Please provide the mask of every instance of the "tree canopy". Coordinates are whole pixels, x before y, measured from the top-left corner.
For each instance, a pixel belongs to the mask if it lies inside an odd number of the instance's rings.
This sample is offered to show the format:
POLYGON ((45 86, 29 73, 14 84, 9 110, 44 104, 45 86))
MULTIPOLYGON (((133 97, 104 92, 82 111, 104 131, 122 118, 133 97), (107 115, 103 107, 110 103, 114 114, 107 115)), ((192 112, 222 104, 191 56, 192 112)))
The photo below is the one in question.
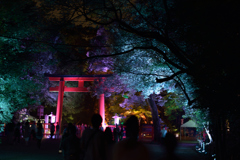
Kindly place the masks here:
MULTIPOLYGON (((40 77, 34 77, 34 67, 32 59, 36 60, 39 57, 31 53, 41 53, 52 48, 63 65, 74 67, 82 65, 70 63, 77 61, 83 63, 82 59, 89 60, 88 70, 94 70, 114 72, 114 77, 108 80, 107 86, 111 87, 111 81, 119 81, 119 86, 115 84, 114 90, 124 90, 131 93, 141 92, 148 99, 151 106, 155 105, 155 95, 160 95, 162 89, 173 91, 178 95, 180 101, 187 111, 188 116, 196 117, 209 115, 217 143, 217 159, 226 159, 224 139, 225 134, 222 134, 221 129, 225 129, 225 124, 228 119, 231 126, 238 116, 240 100, 238 85, 239 80, 238 75, 240 66, 238 62, 239 46, 239 1, 232 0, 214 1, 205 2, 199 0, 195 1, 185 0, 181 1, 169 0, 151 0, 147 1, 139 0, 122 0, 118 1, 108 0, 61 0, 41 0, 37 4, 29 0, 25 0, 21 3, 15 3, 11 1, 1 2, 0 21, 0 38, 1 55, 0 59, 1 69, 1 95, 1 115, 9 116, 15 110, 13 106, 17 105, 22 107, 34 103, 39 99, 36 94, 40 77), (83 39, 73 34, 78 33, 83 39), (95 31, 98 35, 93 39, 95 31), (44 32, 54 34, 40 34, 44 32), (83 41, 83 45, 76 41, 83 41), (85 57, 86 51, 89 58, 85 57), (10 11, 16 13, 10 15, 10 11), (29 87, 23 86, 27 83, 29 87), (2 107, 5 105, 13 107, 2 107), (92 39, 91 43, 87 40, 92 39)), ((232 137, 237 137, 237 131, 233 127, 232 137)), ((66 69, 58 69, 58 73, 66 73, 66 69)), ((81 71, 75 70, 72 74, 81 72, 86 67, 81 67, 81 71)), ((157 113, 156 107, 152 107, 152 113, 157 113)))
MULTIPOLYGON (((235 87, 238 83, 239 62, 237 62, 239 51, 239 9, 239 1, 212 1, 208 2, 202 1, 191 1, 187 0, 181 1, 168 1, 164 0, 160 1, 151 0, 146 2, 139 0, 137 1, 123 0, 117 2, 109 0, 91 0, 89 1, 78 1, 78 3, 72 0, 69 6, 67 2, 63 1, 60 4, 68 8, 62 15, 69 18, 73 23, 87 21, 92 25, 103 26, 109 31, 114 38, 114 42, 106 43, 106 47, 111 52, 92 56, 97 58, 108 57, 117 57, 117 59, 122 56, 130 57, 135 54, 135 58, 141 62, 152 52, 155 61, 160 60, 159 64, 165 64, 166 68, 171 71, 163 77, 156 77, 158 83, 170 81, 177 81, 178 86, 187 98, 190 109, 199 108, 203 111, 209 108, 209 114, 213 124, 223 124, 227 117, 226 113, 233 115, 238 114, 239 92, 235 87), (147 56, 143 57, 136 55, 141 54, 147 56)), ((214 134, 218 135, 219 128, 224 127, 219 125, 214 130, 214 134)), ((122 69, 124 63, 118 60, 118 66, 122 69)), ((217 158, 220 159, 226 159, 225 154, 217 158)), ((218 151, 218 156, 225 152, 218 151)), ((136 59, 129 58, 130 63, 136 59)), ((128 71, 132 71, 135 67, 131 67, 128 71)), ((223 143, 219 141, 221 146, 225 146, 223 143)), ((149 66, 150 71, 154 70, 149 66)), ((216 139, 221 136, 216 136, 216 139)))
POLYGON ((1 2, 0 21, 0 77, 1 81, 0 98, 0 121, 4 123, 8 122, 12 119, 13 113, 24 108, 37 106, 43 101, 47 101, 51 104, 51 95, 49 95, 47 91, 49 82, 44 77, 44 73, 51 73, 55 71, 55 66, 56 62, 52 50, 47 46, 42 43, 35 43, 45 35, 43 33, 40 37, 40 26, 39 26, 41 18, 37 22, 36 19, 40 13, 36 6, 36 3, 30 0, 26 0, 22 2, 10 1, 1 2))

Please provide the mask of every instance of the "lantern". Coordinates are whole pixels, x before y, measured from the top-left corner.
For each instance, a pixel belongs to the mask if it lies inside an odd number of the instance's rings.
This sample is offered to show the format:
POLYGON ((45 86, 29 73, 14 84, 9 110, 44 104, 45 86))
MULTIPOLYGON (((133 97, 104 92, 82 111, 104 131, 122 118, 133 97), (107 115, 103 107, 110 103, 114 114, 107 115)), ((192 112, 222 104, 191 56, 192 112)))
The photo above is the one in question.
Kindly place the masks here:
POLYGON ((37 114, 39 117, 40 120, 42 118, 40 117, 44 115, 44 106, 39 105, 37 109, 37 114))

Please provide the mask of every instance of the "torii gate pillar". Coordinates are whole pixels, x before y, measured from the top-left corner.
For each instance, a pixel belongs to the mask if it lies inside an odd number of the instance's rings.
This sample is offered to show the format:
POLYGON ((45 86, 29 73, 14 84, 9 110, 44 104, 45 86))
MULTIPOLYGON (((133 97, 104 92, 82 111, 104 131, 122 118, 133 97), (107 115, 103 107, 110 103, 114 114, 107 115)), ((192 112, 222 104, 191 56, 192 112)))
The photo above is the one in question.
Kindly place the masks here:
POLYGON ((102 117, 103 121, 102 122, 102 126, 105 130, 105 105, 104 94, 101 94, 99 100, 99 113, 102 117))
POLYGON ((56 122, 58 122, 60 129, 59 127, 59 131, 61 131, 61 124, 62 116, 63 102, 64 90, 65 80, 64 82, 62 78, 59 82, 59 86, 58 90, 59 94, 58 92, 58 98, 56 112, 56 122))

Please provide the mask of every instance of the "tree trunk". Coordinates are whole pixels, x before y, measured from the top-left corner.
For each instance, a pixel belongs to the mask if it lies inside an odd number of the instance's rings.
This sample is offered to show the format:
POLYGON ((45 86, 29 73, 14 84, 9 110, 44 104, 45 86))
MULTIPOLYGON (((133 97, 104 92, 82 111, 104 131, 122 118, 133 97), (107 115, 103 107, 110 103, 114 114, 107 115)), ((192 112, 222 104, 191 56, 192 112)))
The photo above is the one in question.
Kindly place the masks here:
POLYGON ((159 142, 160 142, 161 128, 160 120, 158 114, 158 109, 154 100, 153 99, 153 95, 151 94, 148 99, 148 102, 151 108, 152 116, 154 131, 154 141, 159 142))

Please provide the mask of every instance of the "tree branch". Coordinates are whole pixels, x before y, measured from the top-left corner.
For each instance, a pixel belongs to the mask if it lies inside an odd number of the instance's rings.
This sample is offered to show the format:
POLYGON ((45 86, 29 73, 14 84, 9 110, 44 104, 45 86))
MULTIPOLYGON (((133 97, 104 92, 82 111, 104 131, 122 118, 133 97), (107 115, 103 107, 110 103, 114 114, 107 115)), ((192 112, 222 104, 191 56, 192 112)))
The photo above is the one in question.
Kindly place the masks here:
POLYGON ((147 38, 154 39, 167 46, 175 56, 179 59, 181 63, 187 67, 191 67, 192 65, 192 63, 180 52, 183 52, 180 48, 169 39, 168 38, 163 36, 164 35, 159 34, 159 32, 146 32, 140 31, 132 27, 126 23, 122 21, 118 21, 119 24, 121 29, 126 30, 124 31, 129 32, 145 38, 147 38))
POLYGON ((165 53, 163 51, 156 47, 152 47, 151 49, 162 55, 164 60, 173 66, 180 70, 187 70, 182 67, 178 65, 169 59, 165 53))
POLYGON ((142 75, 151 76, 149 75, 157 76, 161 76, 166 77, 166 75, 162 75, 154 74, 150 74, 140 73, 139 71, 139 73, 128 71, 122 71, 124 72, 133 74, 138 75, 142 75))
POLYGON ((176 76, 181 74, 186 72, 183 71, 179 71, 166 78, 160 79, 156 78, 156 82, 159 83, 165 82, 171 80, 173 80, 175 76, 176 78, 176 76))
POLYGON ((170 20, 170 17, 167 5, 167 1, 165 0, 163 0, 164 7, 166 12, 167 19, 165 29, 165 34, 167 38, 168 36, 168 28, 170 20))
POLYGON ((86 60, 94 58, 98 58, 111 57, 125 54, 129 53, 137 49, 147 50, 148 49, 155 51, 161 55, 162 55, 164 60, 178 69, 184 71, 185 71, 187 70, 182 67, 176 64, 170 60, 164 52, 156 47, 151 46, 149 47, 133 47, 132 49, 122 52, 114 54, 108 55, 99 55, 90 57, 83 59, 78 59, 81 60, 86 60))
MULTIPOLYGON (((174 79, 174 82, 175 80, 177 84, 178 83, 180 87, 188 101, 188 104, 189 106, 193 104, 197 99, 198 98, 196 98, 192 100, 190 100, 190 98, 187 93, 186 90, 184 83, 182 81, 178 75, 176 76, 178 80, 174 79)), ((173 69, 171 68, 172 67, 167 64, 171 71, 174 73, 173 69)))
POLYGON ((133 7, 141 17, 145 22, 154 28, 155 28, 161 31, 161 29, 156 26, 155 26, 147 20, 137 8, 131 1, 130 3, 130 0, 127 1, 133 6, 133 7))

